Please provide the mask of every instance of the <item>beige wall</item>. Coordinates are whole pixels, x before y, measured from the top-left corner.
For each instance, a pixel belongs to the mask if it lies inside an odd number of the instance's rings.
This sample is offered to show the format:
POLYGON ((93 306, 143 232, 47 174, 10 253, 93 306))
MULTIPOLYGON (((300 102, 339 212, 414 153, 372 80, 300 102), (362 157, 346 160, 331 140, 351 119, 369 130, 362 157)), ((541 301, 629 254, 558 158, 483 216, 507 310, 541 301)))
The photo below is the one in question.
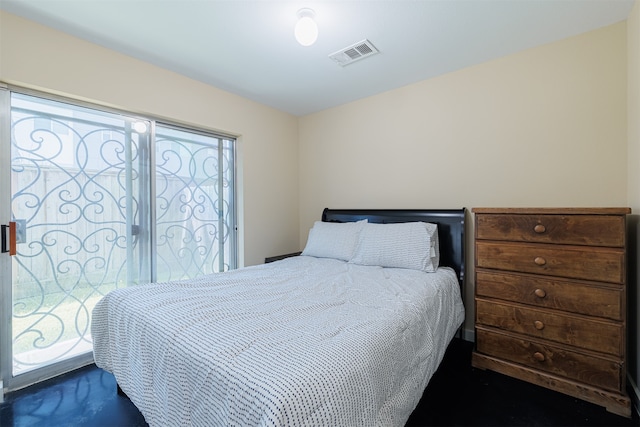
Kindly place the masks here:
POLYGON ((636 408, 640 408, 640 391, 638 387, 640 383, 640 342, 638 338, 640 334, 640 292, 638 288, 638 279, 640 275, 640 254, 638 250, 640 239, 640 85, 640 4, 637 0, 627 23, 628 90, 627 94, 628 164, 628 202, 634 213, 631 218, 632 229, 630 235, 629 243, 632 248, 630 252, 631 263, 629 295, 629 334, 630 338, 629 349, 629 372, 635 384, 633 394, 636 401, 636 408))
POLYGON ((241 195, 241 232, 244 237, 244 261, 246 265, 261 263, 265 256, 297 250, 299 239, 298 214, 298 189, 297 118, 187 78, 4 12, 0 11, 0 81, 93 102, 137 113, 148 114, 181 123, 232 134, 239 136, 241 195))
MULTIPOLYGON (((336 208, 447 208, 493 206, 627 206, 627 188, 626 23, 619 24, 475 66, 301 118, 299 122, 300 188, 300 246, 304 246, 309 228, 325 206, 336 208)), ((473 303, 467 303, 466 329, 473 330, 473 303)), ((473 301, 473 272, 468 275, 466 301, 473 301)), ((473 266, 472 250, 467 251, 467 265, 473 266)), ((468 230, 468 248, 472 248, 472 226, 468 230)))

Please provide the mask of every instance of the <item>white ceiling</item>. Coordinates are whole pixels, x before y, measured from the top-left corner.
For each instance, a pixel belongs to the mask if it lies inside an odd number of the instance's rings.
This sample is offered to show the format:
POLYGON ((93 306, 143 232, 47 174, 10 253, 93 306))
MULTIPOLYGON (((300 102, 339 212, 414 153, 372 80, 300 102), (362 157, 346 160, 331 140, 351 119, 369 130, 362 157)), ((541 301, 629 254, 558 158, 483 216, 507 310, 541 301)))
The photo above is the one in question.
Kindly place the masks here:
POLYGON ((165 68, 247 98, 299 116, 322 110, 536 46, 626 20, 635 0, 438 0, 352 1, 134 0, 0 0, 1 9, 165 68), (320 36, 314 45, 305 48, 295 41, 293 34, 297 11, 304 6, 315 10, 320 36), (329 54, 367 38, 381 53, 343 67, 328 59, 329 54))

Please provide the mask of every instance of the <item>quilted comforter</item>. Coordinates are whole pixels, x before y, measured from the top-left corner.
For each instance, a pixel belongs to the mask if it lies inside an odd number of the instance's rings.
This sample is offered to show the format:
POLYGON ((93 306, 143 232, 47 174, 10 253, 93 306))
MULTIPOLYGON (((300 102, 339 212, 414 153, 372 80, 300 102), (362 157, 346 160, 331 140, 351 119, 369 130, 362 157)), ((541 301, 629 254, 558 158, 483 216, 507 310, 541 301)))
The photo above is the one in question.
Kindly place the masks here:
POLYGON ((152 426, 196 425, 201 426, 403 426, 441 360, 448 344, 463 320, 464 312, 456 275, 450 268, 441 268, 435 273, 356 265, 336 260, 300 256, 277 262, 184 281, 144 285, 114 291, 105 296, 94 309, 92 323, 95 363, 100 367, 114 374, 119 385, 152 426))

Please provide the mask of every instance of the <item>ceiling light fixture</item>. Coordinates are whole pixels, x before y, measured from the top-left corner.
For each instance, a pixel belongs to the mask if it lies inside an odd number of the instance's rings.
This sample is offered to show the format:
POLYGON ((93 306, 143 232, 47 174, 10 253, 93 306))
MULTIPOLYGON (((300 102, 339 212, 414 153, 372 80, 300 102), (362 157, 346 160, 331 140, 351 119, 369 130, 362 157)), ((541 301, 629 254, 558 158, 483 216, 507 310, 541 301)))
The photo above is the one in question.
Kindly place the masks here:
POLYGON ((303 46, 310 46, 317 40, 318 34, 318 28, 316 22, 314 21, 315 13, 312 9, 304 8, 299 10, 297 14, 299 19, 295 26, 294 32, 296 40, 303 46))

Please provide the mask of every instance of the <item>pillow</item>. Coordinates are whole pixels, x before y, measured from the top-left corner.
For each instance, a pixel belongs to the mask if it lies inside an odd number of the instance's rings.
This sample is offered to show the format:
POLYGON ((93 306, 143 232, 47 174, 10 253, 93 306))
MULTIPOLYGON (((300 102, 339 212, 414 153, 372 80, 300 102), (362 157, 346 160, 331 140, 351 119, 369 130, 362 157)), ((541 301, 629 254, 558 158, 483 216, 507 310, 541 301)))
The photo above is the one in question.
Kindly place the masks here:
POLYGON ((428 272, 434 272, 439 266, 439 251, 437 225, 423 222, 410 222, 408 223, 378 224, 373 223, 365 224, 361 232, 356 251, 351 261, 356 264, 413 269, 428 272))
POLYGON ((333 258, 346 261, 351 260, 358 242, 359 234, 367 220, 361 220, 363 221, 340 223, 316 221, 309 233, 307 243, 301 255, 325 258, 333 258))

